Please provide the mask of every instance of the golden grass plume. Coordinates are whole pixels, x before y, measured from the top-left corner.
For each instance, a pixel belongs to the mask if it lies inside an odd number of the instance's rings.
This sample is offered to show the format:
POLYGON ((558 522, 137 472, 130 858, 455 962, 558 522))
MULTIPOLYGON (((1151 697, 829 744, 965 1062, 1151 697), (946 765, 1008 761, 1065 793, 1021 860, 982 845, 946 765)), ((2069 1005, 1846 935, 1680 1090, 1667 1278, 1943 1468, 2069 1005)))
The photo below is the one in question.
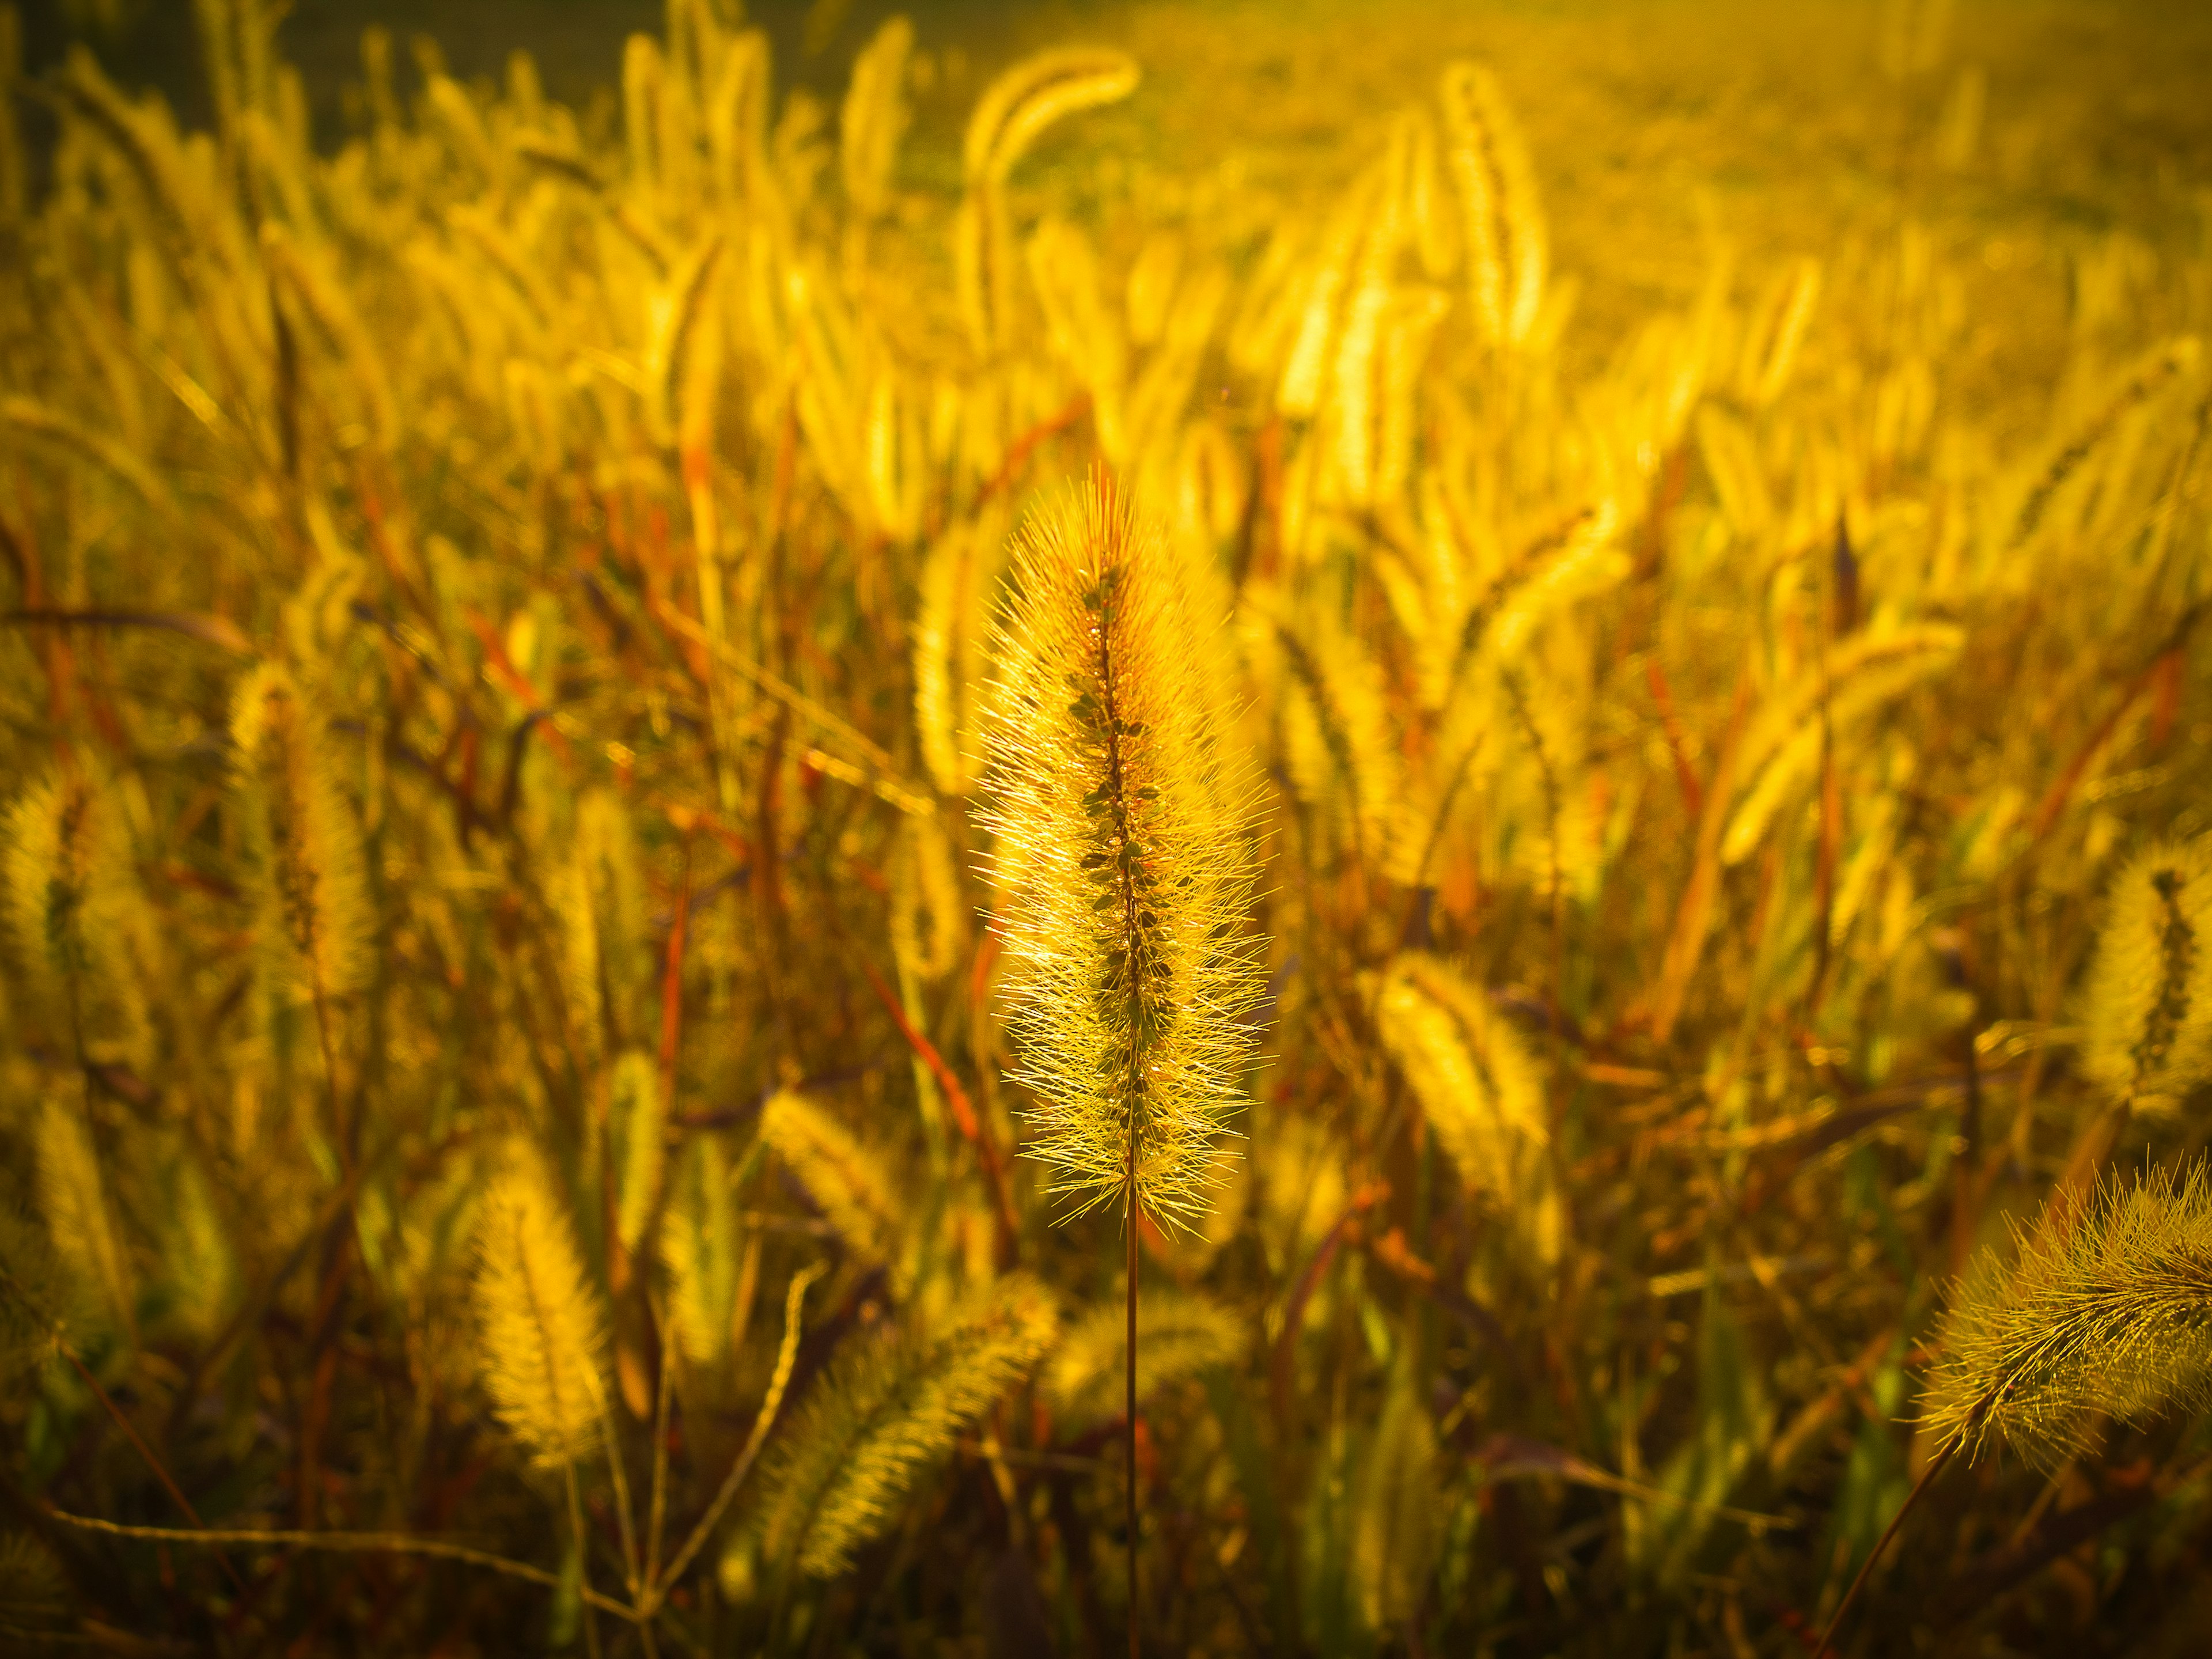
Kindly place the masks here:
POLYGON ((956 1434, 1028 1372, 1048 1346, 1056 1328, 1057 1310, 1052 1294, 1034 1279, 1018 1275, 1005 1279, 956 1310, 928 1335, 887 1334, 840 1358, 809 1396, 781 1440, 757 1524, 760 1557, 817 1577, 830 1577, 849 1565, 853 1551, 888 1524, 895 1505, 928 1465, 951 1449, 956 1434))
POLYGON ((1198 663, 1211 646, 1186 599, 1176 562, 1103 477, 1027 530, 1016 551, 1012 595, 1000 621, 988 723, 986 825, 994 838, 1018 1078, 1036 1094, 1027 1152, 1054 1168, 1054 1187, 1087 1209, 1127 1189, 1133 1145, 1135 1204, 1170 1220, 1203 1214, 1215 1140, 1239 1096, 1249 1036, 1242 1020, 1257 987, 1245 915, 1255 878, 1243 774, 1215 727, 1198 663))
POLYGON ((570 1214, 550 1170, 534 1152, 517 1149, 483 1194, 477 1225, 474 1304, 482 1335, 481 1375, 500 1421, 541 1467, 557 1468, 584 1456, 596 1444, 604 1404, 603 1360, 608 1326, 602 1300, 579 1251, 570 1214))
POLYGON ((2172 1411, 2197 1411, 2212 1401, 2212 1179, 2201 1162, 2184 1174, 2159 1170, 2130 1184, 2116 1179, 2100 1188, 2084 1211, 2057 1200, 2017 1244, 2017 1258, 2007 1264, 1985 1255, 1956 1295, 1943 1358, 1930 1372, 1921 1418, 1924 1428, 1977 1458, 1993 1442, 2005 1443, 2040 1466, 2087 1449, 2099 1416, 2139 1425, 2172 1411))

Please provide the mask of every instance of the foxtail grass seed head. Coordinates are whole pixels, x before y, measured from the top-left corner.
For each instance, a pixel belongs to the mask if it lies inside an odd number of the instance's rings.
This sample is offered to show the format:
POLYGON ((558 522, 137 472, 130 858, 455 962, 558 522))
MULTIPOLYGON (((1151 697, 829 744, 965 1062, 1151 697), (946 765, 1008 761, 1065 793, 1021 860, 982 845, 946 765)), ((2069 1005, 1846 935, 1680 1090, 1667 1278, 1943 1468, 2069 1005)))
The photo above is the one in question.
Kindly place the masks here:
POLYGON ((2212 1400, 2212 1179, 2201 1162, 2182 1176, 2159 1170, 2132 1184, 2116 1181, 2100 1188, 2082 1214, 2055 1203, 2017 1246, 2017 1257, 2008 1265, 1985 1255, 1957 1295, 1942 1359, 1930 1374, 1922 1413, 1923 1425, 1978 1458, 1991 1443, 2006 1444, 2038 1466, 2051 1467, 2087 1449, 2100 1415, 2139 1425, 2172 1411, 2199 1411, 2212 1400))
POLYGON ((607 1329, 605 1308, 578 1249, 573 1221, 551 1173, 536 1153, 518 1149, 484 1194, 478 1221, 475 1305, 482 1338, 482 1376, 500 1420, 540 1467, 556 1468, 585 1455, 596 1443, 604 1400, 603 1360, 607 1329))
POLYGON ((706 1134, 693 1139, 676 1168, 659 1244, 667 1282, 670 1326, 678 1348, 689 1365, 704 1368, 720 1364, 729 1350, 742 1247, 726 1155, 719 1139, 706 1134))
POLYGON ((367 976, 372 923, 366 891, 359 818, 338 786, 326 725, 289 674, 276 665, 264 665, 246 676, 234 696, 231 730, 249 837, 255 847, 261 944, 277 977, 298 1000, 319 1000, 349 993, 367 976))
POLYGON ((135 1340, 137 1290, 126 1241, 118 1231, 108 1198, 107 1185, 90 1131, 79 1112, 52 1095, 41 1103, 36 1124, 35 1156, 38 1196, 57 1258, 81 1285, 85 1303, 98 1308, 100 1319, 110 1331, 135 1340))
POLYGON ((767 1493, 757 1522, 757 1559, 816 1577, 828 1577, 850 1565, 854 1551, 889 1526, 898 1502, 933 1463, 950 1450, 957 1434, 1036 1365, 1057 1331, 1057 1308, 1051 1292, 1036 1280, 1017 1273, 968 1299, 928 1334, 886 1333, 848 1348, 809 1395, 768 1474, 767 1493))
POLYGON ((881 1152, 859 1139, 822 1103, 798 1091, 783 1089, 770 1097, 763 1111, 760 1133, 764 1144, 775 1152, 854 1258, 871 1264, 892 1262, 899 1253, 905 1211, 881 1152))
POLYGON ((1054 1188, 1087 1209, 1125 1192, 1134 1141, 1134 1202, 1158 1218, 1180 1221, 1204 1214, 1215 1139, 1238 1100, 1257 975, 1246 915, 1255 878, 1245 777, 1212 721, 1200 660, 1221 643, 1189 609, 1174 560, 1103 476, 1028 527, 1015 551, 1012 594, 1000 619, 988 726, 985 825, 994 837, 1018 1079, 1036 1093, 1027 1151, 1054 1169, 1054 1188))
POLYGON ((61 1051, 80 1050, 88 1058, 136 1057, 143 1050, 147 1036, 145 998, 132 966, 131 944, 150 919, 131 878, 128 842, 112 786, 102 777, 55 771, 25 788, 0 817, 0 885, 4 885, 6 941, 22 988, 24 1012, 46 1028, 45 1042, 61 1051))
POLYGON ((2142 1111, 2172 1111, 2194 1089, 2212 1079, 2212 836, 2154 846, 2128 862, 2112 883, 2087 988, 2083 1069, 2112 1096, 2142 1111))

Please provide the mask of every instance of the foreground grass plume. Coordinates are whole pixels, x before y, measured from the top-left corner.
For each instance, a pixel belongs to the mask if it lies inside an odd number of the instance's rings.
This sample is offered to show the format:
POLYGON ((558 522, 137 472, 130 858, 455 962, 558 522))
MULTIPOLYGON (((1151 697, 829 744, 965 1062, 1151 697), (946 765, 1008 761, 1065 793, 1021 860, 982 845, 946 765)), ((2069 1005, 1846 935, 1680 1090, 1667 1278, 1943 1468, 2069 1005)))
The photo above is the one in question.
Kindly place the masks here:
POLYGON ((2042 1466, 2091 1449, 2093 1425, 2100 1415, 2137 1425, 2169 1412, 2198 1410, 2212 1401, 2212 1177, 2201 1162, 2185 1175, 2155 1171, 2133 1185, 2107 1184, 2078 1218, 2054 1202, 2008 1266, 1984 1262, 1960 1293, 1942 1359, 1931 1373, 1921 1420, 1945 1443, 1976 1458, 1990 1443, 2002 1443, 2042 1466))
POLYGON ((42 1103, 38 1117, 35 1145, 38 1191, 56 1255, 86 1289, 110 1330, 135 1343, 137 1291, 126 1245, 116 1225, 105 1180, 89 1129, 78 1112, 51 1095, 42 1103))
POLYGON ((1008 1019, 1019 1060, 1013 1074, 1036 1094, 1028 1152, 1055 1170, 1051 1192, 1074 1195, 1079 1213, 1121 1197, 1125 1252, 1124 1378, 1129 1650, 1139 1652, 1139 1225, 1144 1214, 1185 1226, 1203 1218, 1217 1170, 1216 1143, 1237 1101, 1249 1035, 1243 1018, 1260 988, 1245 915, 1255 878, 1244 787, 1217 731, 1200 653, 1212 647, 1192 612, 1182 568, 1101 468, 1086 488, 1026 532, 1013 556, 1013 595, 999 626, 985 781, 1011 976, 1008 1019))
POLYGON ((986 824, 994 837, 1018 1076, 1036 1094, 1027 1152, 1053 1167, 1054 1187, 1087 1210, 1119 1195, 1157 1218, 1176 1223, 1204 1215, 1216 1140, 1237 1098, 1257 975, 1244 919, 1255 878, 1243 779, 1210 720, 1199 661, 1212 644, 1186 602, 1174 562, 1103 476, 1024 535, 1014 556, 1013 595, 1000 622, 988 726, 986 824))
POLYGON ((1470 1194, 1482 1195, 1507 1221, 1528 1265, 1547 1270, 1557 1265, 1562 1248, 1563 1205, 1551 1157, 1543 1071, 1520 1036, 1480 989, 1445 963, 1424 952, 1404 952, 1370 983, 1382 1041, 1419 1102, 1423 1116, 1470 1194))

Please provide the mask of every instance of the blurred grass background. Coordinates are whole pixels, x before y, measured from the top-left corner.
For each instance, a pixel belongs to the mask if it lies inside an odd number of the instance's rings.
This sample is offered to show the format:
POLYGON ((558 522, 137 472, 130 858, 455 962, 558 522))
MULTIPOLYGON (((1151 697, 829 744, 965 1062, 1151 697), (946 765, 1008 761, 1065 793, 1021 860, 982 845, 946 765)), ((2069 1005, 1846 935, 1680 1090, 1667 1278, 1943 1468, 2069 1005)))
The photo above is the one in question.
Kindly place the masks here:
MULTIPOLYGON (((903 164, 906 187, 958 195, 957 134, 975 97, 997 71, 1029 52, 1076 38, 1124 47, 1146 67, 1139 94, 1073 137, 1046 141, 1041 182, 1066 198, 1071 185, 1111 222, 1115 207, 1143 195, 1148 221, 1195 177, 1258 185, 1270 199, 1326 203, 1379 140, 1391 112, 1425 94, 1440 62, 1471 54, 1510 67, 1553 224, 1559 266, 1585 279, 1568 355, 1601 360, 1634 320, 1694 293, 1716 234, 1833 258, 1840 228, 1908 215, 1980 248, 1983 265, 2001 277, 2037 258, 2040 229, 2129 233, 2149 248, 2197 251, 2212 178, 2212 7, 2138 0, 1969 0, 1948 9, 1938 71, 1895 79, 1882 71, 1884 9, 1859 0, 1813 0, 1787 7, 1697 0, 1501 0, 1470 6, 1426 0, 946 0, 902 6, 883 0, 756 0, 745 15, 770 37, 779 80, 835 104, 853 53, 890 15, 909 15, 929 60, 903 164), (1964 74, 1980 76, 1984 109, 1974 166, 1945 173, 1905 139, 1960 97, 1964 74), (1051 174, 1054 153, 1088 178, 1051 174)), ((456 77, 491 83, 515 49, 532 53, 550 95, 616 125, 614 73, 627 34, 660 27, 659 0, 298 0, 277 38, 305 81, 321 147, 359 128, 360 33, 371 24, 434 41, 456 77)), ((27 69, 34 75, 82 40, 124 86, 161 92, 189 129, 210 118, 190 6, 182 0, 33 0, 23 8, 27 69)), ((2040 288, 2046 326, 2021 326, 2020 284, 2006 283, 2005 360, 1984 365, 1989 387, 2050 375, 2063 355, 2062 272, 2040 288)))

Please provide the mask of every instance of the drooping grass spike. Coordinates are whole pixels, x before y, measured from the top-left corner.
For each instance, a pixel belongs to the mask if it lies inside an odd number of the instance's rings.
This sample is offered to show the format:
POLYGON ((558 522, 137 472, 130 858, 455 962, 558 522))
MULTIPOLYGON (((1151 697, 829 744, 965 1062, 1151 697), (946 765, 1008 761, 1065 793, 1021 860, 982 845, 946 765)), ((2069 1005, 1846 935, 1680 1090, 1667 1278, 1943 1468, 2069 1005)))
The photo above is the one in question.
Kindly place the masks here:
POLYGON ((1977 1459, 1991 1443, 2003 1443, 2039 1465, 2051 1466, 2086 1449, 2100 1416, 2138 1425, 2172 1410, 2198 1410, 2212 1401, 2212 1178, 2201 1163, 2183 1175, 2160 1170, 2130 1186, 2107 1183, 2084 1209, 2057 1200, 2019 1244, 2017 1259, 2008 1266, 1984 1261, 1959 1292, 1942 1359, 1930 1374, 1921 1419, 1947 1445, 1977 1459))
POLYGON ((889 1524, 894 1507, 928 1464, 950 1450, 956 1435, 1031 1368, 1048 1347, 1056 1328, 1057 1310, 1050 1292, 1033 1280, 1016 1274, 961 1308, 928 1335, 884 1335, 842 1356, 807 1398, 797 1419, 782 1437, 757 1526, 760 1559, 817 1577, 831 1576, 849 1564, 853 1552, 889 1524))

